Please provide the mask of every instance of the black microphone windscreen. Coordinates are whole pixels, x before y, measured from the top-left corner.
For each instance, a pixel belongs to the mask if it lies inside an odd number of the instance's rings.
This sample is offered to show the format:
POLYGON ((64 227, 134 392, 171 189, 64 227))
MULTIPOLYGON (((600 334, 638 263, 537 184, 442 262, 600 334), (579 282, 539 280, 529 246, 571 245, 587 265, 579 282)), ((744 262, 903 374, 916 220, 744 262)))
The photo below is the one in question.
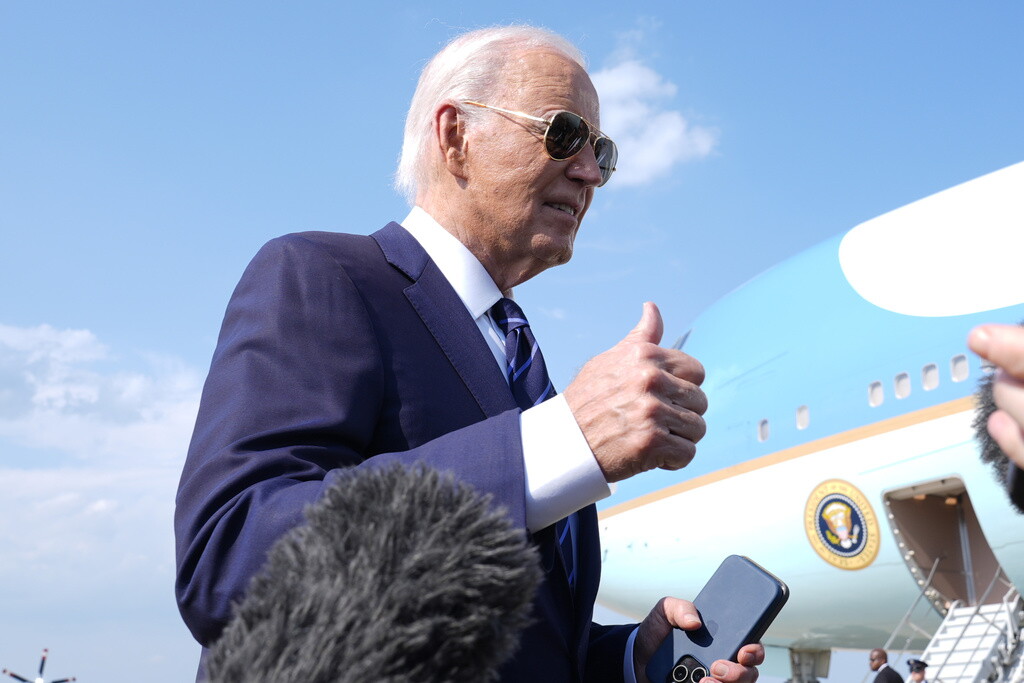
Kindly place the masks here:
POLYGON ((541 577, 536 549, 527 542, 525 530, 514 528, 506 514, 473 489, 422 465, 347 470, 306 513, 307 521, 277 542, 206 661, 210 681, 216 683, 325 683, 487 681, 496 679, 498 666, 515 652, 521 631, 529 622, 531 604, 541 577))

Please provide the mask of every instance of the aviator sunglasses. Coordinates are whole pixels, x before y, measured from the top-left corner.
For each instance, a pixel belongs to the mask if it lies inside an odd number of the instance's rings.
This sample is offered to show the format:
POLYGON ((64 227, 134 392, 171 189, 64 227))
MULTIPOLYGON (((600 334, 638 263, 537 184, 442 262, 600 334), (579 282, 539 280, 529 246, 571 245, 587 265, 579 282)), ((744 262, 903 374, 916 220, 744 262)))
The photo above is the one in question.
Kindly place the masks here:
POLYGON ((569 111, 561 110, 554 113, 550 119, 546 119, 515 111, 505 109, 470 100, 464 100, 463 103, 523 118, 545 124, 544 139, 546 153, 552 160, 559 161, 567 160, 579 153, 588 142, 592 142, 601 177, 598 188, 607 183, 615 169, 617 158, 617 147, 613 141, 580 116, 569 111))

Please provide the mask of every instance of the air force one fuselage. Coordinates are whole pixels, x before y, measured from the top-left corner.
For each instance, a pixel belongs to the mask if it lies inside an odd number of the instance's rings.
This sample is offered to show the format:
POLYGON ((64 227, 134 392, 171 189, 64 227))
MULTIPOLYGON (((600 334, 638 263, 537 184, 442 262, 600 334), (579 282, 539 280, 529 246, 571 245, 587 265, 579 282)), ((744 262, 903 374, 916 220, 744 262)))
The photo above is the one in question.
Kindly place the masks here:
MULTIPOLYGON (((777 266, 723 298, 695 321, 682 349, 705 364, 708 428, 694 461, 682 472, 654 471, 625 482, 600 514, 603 551, 601 605, 639 618, 663 595, 693 596, 727 553, 748 555, 788 583, 792 597, 762 642, 812 654, 836 648, 924 648, 951 606, 999 603, 1024 583, 1024 517, 1014 512, 990 465, 980 462, 972 425, 974 392, 986 369, 966 348, 966 334, 978 323, 1024 321, 1024 166, 1023 162, 926 198, 860 225, 777 266)), ((794 669, 794 679, 827 675, 827 657, 805 677, 794 669)))

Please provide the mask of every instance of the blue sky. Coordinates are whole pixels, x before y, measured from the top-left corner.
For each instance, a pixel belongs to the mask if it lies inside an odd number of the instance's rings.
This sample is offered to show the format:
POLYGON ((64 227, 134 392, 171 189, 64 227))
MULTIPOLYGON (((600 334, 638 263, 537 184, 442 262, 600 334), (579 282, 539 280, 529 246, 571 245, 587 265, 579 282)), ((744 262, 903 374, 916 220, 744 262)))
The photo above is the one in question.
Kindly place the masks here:
POLYGON ((1020 73, 1024 4, 1008 2, 602 2, 569 6, 529 0, 506 4, 477 3, 7 2, 0 9, 0 420, 0 664, 26 675, 36 668, 39 648, 51 648, 47 674, 111 683, 144 677, 157 683, 191 680, 196 649, 174 608, 171 521, 174 490, 224 306, 243 267, 264 241, 285 232, 314 229, 369 233, 407 210, 390 186, 406 108, 423 63, 456 32, 496 23, 529 22, 563 33, 586 52, 603 102, 602 128, 620 143, 620 172, 597 196, 580 233, 573 262, 522 286, 516 295, 529 314, 557 383, 563 387, 586 359, 616 343, 635 323, 644 299, 660 303, 670 344, 708 304, 776 262, 887 210, 1024 159, 1024 94, 1020 73))

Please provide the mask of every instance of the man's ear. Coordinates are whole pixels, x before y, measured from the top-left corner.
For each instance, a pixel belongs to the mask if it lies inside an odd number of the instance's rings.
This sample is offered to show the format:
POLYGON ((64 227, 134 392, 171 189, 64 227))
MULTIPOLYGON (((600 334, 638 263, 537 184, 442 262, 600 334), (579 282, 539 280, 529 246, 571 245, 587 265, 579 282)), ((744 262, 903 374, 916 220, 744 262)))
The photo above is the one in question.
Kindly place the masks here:
POLYGON ((465 120, 461 112, 450 102, 441 106, 436 112, 435 117, 438 145, 443 156, 446 169, 455 177, 463 180, 467 179, 466 158, 467 139, 465 133, 465 120))

